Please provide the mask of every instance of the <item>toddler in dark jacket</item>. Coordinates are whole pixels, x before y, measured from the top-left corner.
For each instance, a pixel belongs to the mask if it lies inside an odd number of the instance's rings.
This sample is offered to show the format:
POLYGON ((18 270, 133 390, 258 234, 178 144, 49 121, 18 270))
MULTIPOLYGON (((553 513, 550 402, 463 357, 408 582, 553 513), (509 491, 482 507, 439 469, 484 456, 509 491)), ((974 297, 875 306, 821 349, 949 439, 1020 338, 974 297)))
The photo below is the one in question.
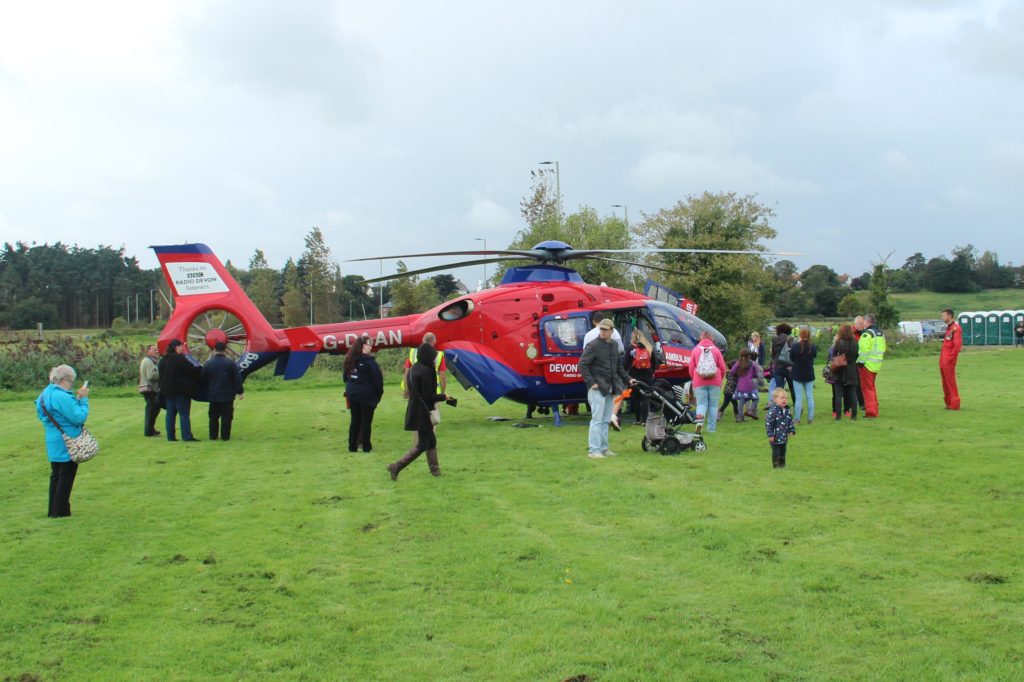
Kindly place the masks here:
POLYGON ((784 387, 775 389, 772 394, 772 403, 765 417, 765 427, 772 453, 772 460, 773 468, 785 468, 788 437, 796 434, 791 412, 788 407, 788 394, 784 387))

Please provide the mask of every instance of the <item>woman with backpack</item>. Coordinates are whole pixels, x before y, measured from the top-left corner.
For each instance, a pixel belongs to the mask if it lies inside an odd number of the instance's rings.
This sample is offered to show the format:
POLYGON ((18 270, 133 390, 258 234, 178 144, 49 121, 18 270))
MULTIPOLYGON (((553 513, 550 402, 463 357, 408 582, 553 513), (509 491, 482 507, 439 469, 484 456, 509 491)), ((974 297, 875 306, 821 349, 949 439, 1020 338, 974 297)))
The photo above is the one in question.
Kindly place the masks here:
POLYGON ((691 352, 689 368, 693 390, 697 406, 696 411, 697 432, 701 431, 705 415, 708 423, 708 432, 712 433, 716 431, 718 407, 723 379, 727 369, 722 354, 714 344, 710 331, 703 331, 699 342, 691 352))
MULTIPOLYGON (((626 360, 626 366, 627 374, 632 378, 649 385, 653 385, 654 375, 654 353, 653 346, 639 329, 634 329, 631 336, 631 346, 627 353, 626 360)), ((648 402, 646 398, 635 394, 630 397, 632 410, 635 416, 635 425, 646 425, 648 414, 648 402)))
POLYGON ((793 381, 791 372, 793 364, 791 354, 793 341, 790 335, 792 330, 791 326, 785 323, 780 323, 776 328, 776 334, 771 341, 771 364, 772 376, 769 388, 770 393, 777 387, 788 387, 792 397, 794 393, 793 381))

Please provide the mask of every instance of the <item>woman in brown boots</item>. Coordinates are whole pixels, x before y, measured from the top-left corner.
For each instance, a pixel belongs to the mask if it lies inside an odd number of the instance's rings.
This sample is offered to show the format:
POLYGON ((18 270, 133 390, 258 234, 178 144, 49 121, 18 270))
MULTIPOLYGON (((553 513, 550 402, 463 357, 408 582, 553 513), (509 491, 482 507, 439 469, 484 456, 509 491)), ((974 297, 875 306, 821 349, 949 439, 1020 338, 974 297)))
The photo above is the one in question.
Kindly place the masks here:
POLYGON ((405 430, 417 432, 418 437, 417 444, 400 459, 386 466, 391 478, 396 481, 400 471, 425 452, 431 474, 436 477, 441 475, 438 462, 436 437, 430 415, 437 403, 446 400, 446 394, 437 394, 437 380, 434 365, 437 351, 430 344, 423 344, 418 348, 417 361, 412 367, 409 374, 409 396, 405 420, 405 430))

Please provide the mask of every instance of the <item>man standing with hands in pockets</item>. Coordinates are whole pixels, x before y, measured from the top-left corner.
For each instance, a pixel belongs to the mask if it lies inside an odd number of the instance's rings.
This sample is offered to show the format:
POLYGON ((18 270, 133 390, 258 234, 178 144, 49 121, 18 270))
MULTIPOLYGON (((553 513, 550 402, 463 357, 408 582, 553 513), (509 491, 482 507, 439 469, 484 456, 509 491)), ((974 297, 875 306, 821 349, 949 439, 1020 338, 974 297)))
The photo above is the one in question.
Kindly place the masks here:
POLYGON ((625 373, 618 344, 613 340, 614 323, 609 319, 603 319, 599 325, 599 337, 586 345, 578 365, 588 390, 588 399, 592 416, 590 424, 588 440, 588 457, 598 459, 616 455, 609 447, 608 430, 615 397, 624 390, 626 383, 632 386, 636 382, 625 373))

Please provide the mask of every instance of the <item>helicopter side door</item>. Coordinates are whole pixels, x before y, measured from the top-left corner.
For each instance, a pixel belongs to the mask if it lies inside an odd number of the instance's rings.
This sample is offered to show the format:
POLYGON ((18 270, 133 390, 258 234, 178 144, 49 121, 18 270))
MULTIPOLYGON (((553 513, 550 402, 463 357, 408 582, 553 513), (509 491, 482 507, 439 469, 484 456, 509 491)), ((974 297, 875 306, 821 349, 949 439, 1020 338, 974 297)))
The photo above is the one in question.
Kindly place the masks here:
POLYGON ((590 316, 588 312, 573 312, 546 316, 537 321, 541 348, 534 360, 543 367, 544 380, 550 384, 566 384, 582 382, 582 376, 579 371, 578 361, 583 349, 584 337, 591 328, 590 316))

